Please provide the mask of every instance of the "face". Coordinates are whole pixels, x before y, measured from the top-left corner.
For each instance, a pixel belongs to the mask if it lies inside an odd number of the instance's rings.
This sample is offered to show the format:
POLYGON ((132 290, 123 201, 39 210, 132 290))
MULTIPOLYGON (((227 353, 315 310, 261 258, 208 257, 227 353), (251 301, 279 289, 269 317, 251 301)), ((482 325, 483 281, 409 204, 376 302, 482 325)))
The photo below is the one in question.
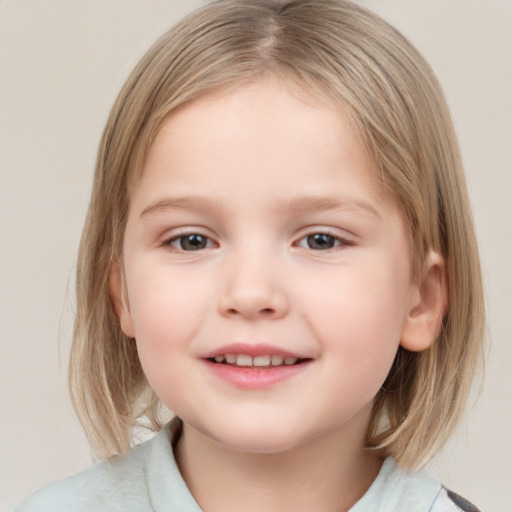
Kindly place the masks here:
POLYGON ((135 338, 141 363, 150 383, 163 402, 199 434, 235 450, 273 453, 290 449, 329 433, 366 427, 373 400, 388 373, 401 340, 415 293, 410 274, 409 248, 402 218, 394 202, 378 188, 372 165, 349 123, 342 114, 276 81, 267 80, 202 97, 171 115, 164 123, 150 151, 143 175, 132 189, 123 249, 123 263, 126 294, 123 305, 117 301, 122 328, 128 336, 135 338))

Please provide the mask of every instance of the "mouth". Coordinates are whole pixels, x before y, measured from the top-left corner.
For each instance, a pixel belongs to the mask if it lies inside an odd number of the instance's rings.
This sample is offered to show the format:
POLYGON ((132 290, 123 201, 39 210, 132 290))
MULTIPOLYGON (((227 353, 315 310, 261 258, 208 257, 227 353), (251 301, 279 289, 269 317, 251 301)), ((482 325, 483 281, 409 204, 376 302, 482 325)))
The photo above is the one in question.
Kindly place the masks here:
POLYGON ((301 358, 290 356, 285 356, 277 354, 265 354, 254 356, 241 353, 231 353, 227 354, 219 354, 206 359, 209 361, 216 364, 240 368, 252 369, 269 369, 281 367, 287 367, 299 365, 310 360, 309 358, 301 358))
POLYGON ((203 360, 214 376, 227 384, 236 388, 248 390, 258 390, 271 389, 290 379, 294 379, 306 373, 314 359, 303 354, 291 352, 283 347, 262 343, 251 343, 235 342, 213 350, 203 355, 203 360))

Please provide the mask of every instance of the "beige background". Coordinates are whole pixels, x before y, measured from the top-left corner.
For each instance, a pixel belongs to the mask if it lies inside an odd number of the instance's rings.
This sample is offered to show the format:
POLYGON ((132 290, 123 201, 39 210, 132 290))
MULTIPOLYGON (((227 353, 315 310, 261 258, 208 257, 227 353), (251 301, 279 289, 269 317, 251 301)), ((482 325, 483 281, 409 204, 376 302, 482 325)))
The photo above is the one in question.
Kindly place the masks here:
MULTIPOLYGON (((6 511, 34 489, 85 467, 91 462, 83 435, 70 405, 66 384, 67 360, 71 336, 74 296, 73 284, 77 245, 88 199, 97 143, 111 103, 131 67, 158 35, 184 13, 205 2, 200 1, 144 0, 0 0, 0 380, 1 417, 0 438, 0 511, 6 511)), ((488 328, 492 344, 489 350, 485 384, 477 405, 468 413, 468 421, 430 468, 450 487, 474 501, 485 512, 512 512, 512 324, 512 205, 512 0, 359 0, 401 29, 422 51, 436 71, 446 91, 458 131, 466 165, 484 265, 489 315, 488 328)))

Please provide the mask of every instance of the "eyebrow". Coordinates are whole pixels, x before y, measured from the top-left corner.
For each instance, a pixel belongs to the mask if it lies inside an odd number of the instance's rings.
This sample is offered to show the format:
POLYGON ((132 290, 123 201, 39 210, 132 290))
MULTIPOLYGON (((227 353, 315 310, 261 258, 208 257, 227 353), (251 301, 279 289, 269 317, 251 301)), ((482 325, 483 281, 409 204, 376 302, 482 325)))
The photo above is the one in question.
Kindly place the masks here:
MULTIPOLYGON (((354 197, 332 196, 312 196, 307 195, 296 197, 282 202, 278 207, 278 211, 307 212, 311 212, 335 210, 343 210, 361 212, 372 216, 381 219, 380 215, 376 208, 369 202, 359 198, 354 197)), ((185 196, 181 197, 169 197, 158 200, 151 204, 141 212, 140 216, 143 217, 148 215, 175 209, 189 210, 193 210, 205 212, 221 212, 223 209, 219 201, 203 196, 185 196)))
POLYGON ((143 217, 149 214, 157 213, 175 209, 192 210, 204 211, 206 212, 219 211, 222 209, 220 203, 207 197, 199 196, 185 196, 181 197, 177 197, 173 198, 171 197, 158 200, 151 204, 141 212, 140 216, 143 217))
POLYGON ((309 212, 335 210, 351 210, 365 213, 380 219, 381 217, 376 208, 369 202, 360 198, 355 197, 333 196, 300 196, 285 202, 282 207, 282 209, 300 212, 304 211, 309 212))

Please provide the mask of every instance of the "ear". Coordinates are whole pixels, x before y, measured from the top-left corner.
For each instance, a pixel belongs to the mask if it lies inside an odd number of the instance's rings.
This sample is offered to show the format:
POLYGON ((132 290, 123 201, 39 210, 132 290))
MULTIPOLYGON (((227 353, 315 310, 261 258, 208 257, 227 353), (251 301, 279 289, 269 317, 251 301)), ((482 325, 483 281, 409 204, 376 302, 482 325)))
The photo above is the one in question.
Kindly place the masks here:
POLYGON ((127 291, 124 278, 124 274, 120 262, 115 262, 111 268, 109 276, 109 294, 122 330, 125 335, 131 338, 135 337, 133 322, 128 303, 127 291))
POLYGON ((440 330, 448 302, 448 289, 446 265, 443 256, 431 251, 426 258, 423 273, 418 283, 413 287, 408 312, 402 332, 401 345, 405 349, 417 352, 425 350, 433 344, 440 330))

